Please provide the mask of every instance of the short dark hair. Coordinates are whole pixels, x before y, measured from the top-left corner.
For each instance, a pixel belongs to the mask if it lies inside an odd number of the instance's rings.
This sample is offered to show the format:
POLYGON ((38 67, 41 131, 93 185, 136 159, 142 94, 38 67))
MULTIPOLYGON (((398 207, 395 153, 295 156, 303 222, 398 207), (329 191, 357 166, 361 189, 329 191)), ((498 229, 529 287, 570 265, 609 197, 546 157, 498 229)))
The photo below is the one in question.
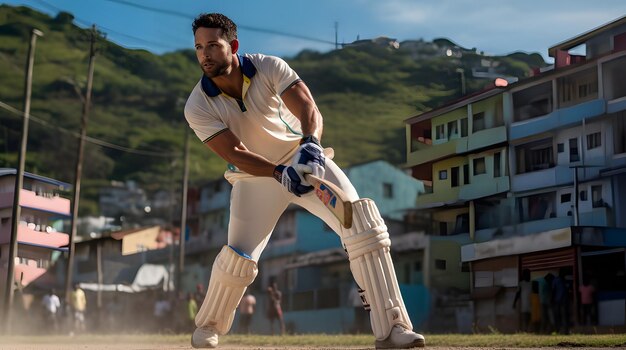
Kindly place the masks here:
POLYGON ((192 25, 193 33, 195 34, 198 28, 202 27, 209 28, 222 28, 222 38, 229 42, 237 38, 237 26, 231 19, 224 15, 219 13, 202 13, 195 19, 192 25))

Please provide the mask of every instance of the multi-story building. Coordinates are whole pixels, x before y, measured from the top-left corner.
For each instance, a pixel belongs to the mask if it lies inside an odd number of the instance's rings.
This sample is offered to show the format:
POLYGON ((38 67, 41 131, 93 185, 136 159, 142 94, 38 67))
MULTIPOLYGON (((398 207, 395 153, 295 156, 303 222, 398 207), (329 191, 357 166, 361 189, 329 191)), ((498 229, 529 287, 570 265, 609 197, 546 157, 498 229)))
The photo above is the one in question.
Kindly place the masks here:
POLYGON ((626 82, 626 16, 548 49, 555 62, 554 68, 503 88, 496 87, 467 96, 448 105, 407 120, 407 162, 416 178, 424 180, 431 193, 418 197, 418 207, 431 211, 436 225, 430 234, 466 236, 470 240, 461 246, 461 265, 470 265, 471 277, 470 288, 474 307, 474 323, 479 330, 493 327, 506 331, 519 330, 517 314, 511 307, 522 270, 529 269, 533 280, 540 280, 550 273, 555 276, 562 272, 570 284, 572 322, 576 320, 578 303, 577 288, 584 280, 590 280, 597 288, 599 325, 625 325, 626 283, 625 277, 626 217, 626 200, 619 195, 626 192, 626 82))
MULTIPOLYGON (((24 287, 40 277, 46 272, 57 252, 67 250, 66 246, 69 242, 67 219, 71 216, 69 199, 61 197, 60 193, 69 189, 71 185, 53 179, 25 172, 23 184, 19 197, 20 215, 17 231, 17 248, 13 281, 24 287)), ((7 273, 13 217, 12 211, 15 194, 16 169, 0 168, 0 275, 3 287, 7 280, 7 273)), ((4 287, 0 293, 4 295, 4 287)))

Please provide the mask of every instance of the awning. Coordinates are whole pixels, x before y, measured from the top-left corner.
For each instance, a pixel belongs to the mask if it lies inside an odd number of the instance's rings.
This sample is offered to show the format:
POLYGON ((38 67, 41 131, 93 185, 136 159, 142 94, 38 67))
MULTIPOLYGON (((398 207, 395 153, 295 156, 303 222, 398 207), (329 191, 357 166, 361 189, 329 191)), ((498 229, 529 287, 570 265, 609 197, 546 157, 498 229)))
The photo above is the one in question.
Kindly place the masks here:
POLYGON ((115 283, 109 284, 103 284, 84 282, 79 284, 82 289, 92 291, 112 291, 132 293, 140 292, 153 289, 161 289, 164 291, 170 291, 174 289, 173 273, 165 267, 167 266, 151 264, 143 264, 138 270, 132 283, 130 284, 115 283))
POLYGON ((286 264, 286 268, 290 269, 295 268, 306 266, 323 265, 332 263, 340 261, 347 261, 348 257, 344 250, 341 248, 326 249, 328 250, 319 251, 301 255, 292 259, 286 264))

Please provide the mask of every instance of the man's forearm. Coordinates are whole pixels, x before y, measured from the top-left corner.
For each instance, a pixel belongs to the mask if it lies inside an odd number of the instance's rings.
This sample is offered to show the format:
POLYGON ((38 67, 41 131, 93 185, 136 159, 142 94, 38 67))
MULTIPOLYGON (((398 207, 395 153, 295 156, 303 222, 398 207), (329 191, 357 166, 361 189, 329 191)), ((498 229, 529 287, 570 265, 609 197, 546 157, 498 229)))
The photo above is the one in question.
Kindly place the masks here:
POLYGON ((274 164, 262 156, 255 153, 253 153, 246 149, 237 149, 229 155, 228 159, 224 159, 246 173, 257 176, 263 176, 272 177, 276 164, 274 164))

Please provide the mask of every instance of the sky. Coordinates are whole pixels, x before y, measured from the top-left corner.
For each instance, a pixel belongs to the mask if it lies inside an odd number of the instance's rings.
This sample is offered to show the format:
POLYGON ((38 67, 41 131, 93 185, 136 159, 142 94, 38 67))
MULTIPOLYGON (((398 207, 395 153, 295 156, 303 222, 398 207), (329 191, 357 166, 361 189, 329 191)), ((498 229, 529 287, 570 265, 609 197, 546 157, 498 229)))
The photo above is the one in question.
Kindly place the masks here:
POLYGON ((549 47, 626 15, 626 0, 387 0, 381 1, 363 0, 101 0, 8 0, 1 3, 12 5, 24 5, 54 16, 61 10, 74 14, 77 26, 86 27, 95 24, 112 41, 125 47, 143 49, 159 54, 185 48, 193 48, 191 23, 198 14, 204 12, 220 12, 230 17, 239 27, 240 53, 262 53, 290 58, 305 48, 325 52, 335 48, 335 36, 339 43, 385 36, 401 41, 422 39, 430 41, 436 38, 448 38, 464 48, 475 48, 489 55, 503 55, 518 51, 539 53, 549 62, 553 61, 546 55, 549 47))

